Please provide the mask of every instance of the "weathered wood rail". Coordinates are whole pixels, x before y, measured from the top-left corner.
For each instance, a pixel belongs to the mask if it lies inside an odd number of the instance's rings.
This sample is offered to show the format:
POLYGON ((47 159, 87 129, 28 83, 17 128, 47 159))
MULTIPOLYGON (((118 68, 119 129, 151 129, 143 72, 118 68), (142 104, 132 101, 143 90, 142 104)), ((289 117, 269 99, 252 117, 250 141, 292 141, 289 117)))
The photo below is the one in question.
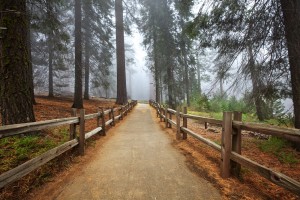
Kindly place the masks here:
POLYGON ((150 100, 149 104, 156 109, 157 115, 160 119, 166 123, 166 127, 172 127, 172 125, 176 126, 176 139, 187 139, 187 135, 191 136, 221 153, 221 158, 220 169, 222 178, 228 178, 230 175, 239 176, 241 167, 242 166, 246 167, 279 186, 289 190, 299 196, 300 196, 300 183, 297 181, 279 172, 277 172, 270 168, 264 166, 241 155, 241 147, 242 141, 241 130, 247 130, 259 132, 264 134, 271 135, 300 143, 300 129, 288 129, 252 123, 241 122, 242 116, 240 112, 223 112, 223 120, 219 120, 193 115, 187 114, 187 110, 185 106, 184 113, 167 108, 163 108, 160 104, 150 100), (221 146, 205 138, 187 128, 187 119, 195 119, 205 124, 205 129, 209 123, 222 126, 221 146), (172 115, 176 115, 176 121, 172 121, 172 115), (181 121, 183 122, 181 126, 181 121))
POLYGON ((65 152, 73 148, 78 146, 80 155, 84 155, 85 151, 85 140, 91 137, 96 134, 101 133, 102 135, 106 135, 106 126, 110 125, 114 125, 116 121, 121 119, 128 114, 137 103, 137 101, 132 101, 132 102, 120 107, 115 108, 106 110, 102 109, 97 112, 97 113, 85 115, 84 113, 84 109, 80 109, 80 114, 77 118, 76 113, 76 109, 73 109, 73 113, 74 117, 36 122, 4 126, 0 126, 0 139, 6 137, 23 134, 26 133, 64 125, 70 125, 70 140, 65 143, 54 148, 20 165, 15 168, 8 171, 0 175, 0 188, 1 188, 23 177, 31 172, 41 166, 65 152), (91 119, 97 119, 97 128, 85 134, 85 121, 91 119), (79 134, 80 135, 76 136, 76 127, 79 126, 79 134), (105 119, 108 114, 108 120, 105 119))

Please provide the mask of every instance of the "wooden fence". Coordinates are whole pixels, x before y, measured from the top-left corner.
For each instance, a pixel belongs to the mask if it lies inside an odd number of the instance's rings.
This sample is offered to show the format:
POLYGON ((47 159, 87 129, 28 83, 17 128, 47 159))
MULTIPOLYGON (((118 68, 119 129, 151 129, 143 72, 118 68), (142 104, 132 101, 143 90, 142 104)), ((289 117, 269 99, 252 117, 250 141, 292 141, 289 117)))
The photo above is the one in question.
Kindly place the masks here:
POLYGON ((0 138, 8 137, 25 133, 41 130, 48 128, 55 127, 63 125, 70 125, 70 139, 69 141, 46 152, 41 155, 30 160, 22 164, 17 167, 6 172, 0 175, 0 188, 21 178, 41 166, 65 152, 77 146, 78 146, 80 155, 84 155, 85 151, 85 140, 91 137, 96 134, 101 132, 102 135, 106 135, 106 126, 115 124, 115 120, 116 121, 121 119, 128 114, 137 103, 137 101, 132 101, 132 102, 120 107, 110 109, 106 110, 100 109, 97 113, 85 115, 84 109, 80 109, 80 116, 78 117, 76 116, 77 110, 73 108, 73 113, 74 117, 36 122, 19 124, 3 126, 0 126, 0 138), (85 134, 85 121, 91 119, 97 119, 97 128, 85 134), (79 126, 79 137, 76 136, 76 127, 79 126), (105 119, 108 114, 108 120, 105 119))
POLYGON ((156 109, 158 117, 166 123, 166 127, 172 127, 172 125, 176 126, 176 139, 187 139, 187 135, 189 135, 218 151, 221 153, 221 160, 220 169, 222 178, 228 178, 230 175, 239 176, 241 167, 242 166, 254 171, 275 184, 287 189, 300 196, 300 183, 297 181, 279 172, 273 170, 247 158, 241 155, 241 142, 242 144, 241 130, 246 130, 258 132, 265 134, 283 138, 300 143, 300 129, 287 129, 252 123, 241 122, 242 116, 241 112, 223 112, 223 120, 219 120, 193 115, 187 114, 187 109, 185 106, 183 112, 184 113, 167 108, 163 108, 160 104, 150 100, 149 104, 156 109), (195 133, 187 127, 187 119, 194 119, 204 123, 206 129, 208 124, 214 124, 222 127, 221 146, 195 133), (173 115, 176 116, 176 121, 171 120, 173 115), (181 117, 183 123, 181 124, 181 117))

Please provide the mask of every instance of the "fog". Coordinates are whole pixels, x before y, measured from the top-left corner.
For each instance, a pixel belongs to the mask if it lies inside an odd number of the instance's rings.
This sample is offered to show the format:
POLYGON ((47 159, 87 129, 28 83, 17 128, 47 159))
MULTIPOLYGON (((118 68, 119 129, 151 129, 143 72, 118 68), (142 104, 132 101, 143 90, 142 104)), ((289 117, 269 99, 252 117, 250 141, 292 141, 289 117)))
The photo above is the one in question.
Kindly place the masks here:
MULTIPOLYGON (((149 100, 150 96, 150 88, 153 87, 150 80, 152 75, 151 75, 149 70, 147 69, 146 62, 147 53, 146 52, 142 45, 142 39, 143 41, 142 35, 138 32, 139 31, 135 28, 131 37, 127 38, 129 42, 130 41, 131 41, 132 47, 135 53, 134 54, 134 60, 135 64, 133 64, 132 68, 135 72, 127 75, 128 94, 131 96, 131 99, 140 100, 149 100)), ((127 73, 131 73, 129 72, 127 71, 127 73)))

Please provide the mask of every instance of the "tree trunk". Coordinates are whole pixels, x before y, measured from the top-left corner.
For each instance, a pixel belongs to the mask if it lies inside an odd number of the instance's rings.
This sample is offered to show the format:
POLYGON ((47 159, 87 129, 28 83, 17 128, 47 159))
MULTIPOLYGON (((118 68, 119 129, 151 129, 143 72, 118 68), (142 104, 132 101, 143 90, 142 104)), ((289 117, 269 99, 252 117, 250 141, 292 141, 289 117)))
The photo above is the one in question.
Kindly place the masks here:
POLYGON ((90 49, 91 29, 90 25, 89 20, 91 20, 89 15, 89 11, 88 9, 90 2, 86 2, 84 6, 83 5, 85 16, 84 20, 85 32, 85 61, 84 59, 85 65, 85 86, 84 95, 84 99, 88 100, 89 98, 89 90, 90 72, 90 49))
POLYGON ((223 98, 224 98, 224 94, 223 83, 223 77, 222 75, 219 79, 221 80, 219 80, 220 82, 220 97, 223 98))
POLYGON ((198 90, 201 96, 202 93, 201 86, 201 77, 200 64, 198 58, 199 60, 198 55, 197 53, 197 59, 196 63, 197 67, 197 76, 198 90))
MULTIPOLYGON (((90 73, 89 75, 90 67, 90 54, 89 47, 90 49, 89 38, 87 37, 85 39, 85 86, 84 95, 84 99, 88 100, 89 98, 89 81, 90 73)), ((87 36, 87 34, 85 35, 87 36)))
POLYGON ((81 30, 81 0, 75 0, 75 88, 73 106, 71 107, 80 109, 83 108, 82 88, 82 49, 81 30))
POLYGON ((122 0, 115 0, 115 7, 116 27, 116 38, 117 68, 117 98, 116 103, 122 105, 127 103, 128 102, 127 98, 126 81, 125 59, 124 38, 123 16, 123 11, 122 0))
POLYGON ((174 97, 174 82, 173 71, 172 66, 168 65, 170 66, 167 66, 167 75, 168 79, 167 83, 168 89, 168 103, 170 107, 170 108, 175 109, 176 109, 176 105, 174 97))
POLYGON ((154 62, 154 67, 155 89, 156 102, 161 103, 160 92, 160 83, 159 79, 160 75, 159 70, 160 70, 158 64, 157 47, 157 38, 156 29, 154 25, 153 27, 153 46, 154 62))
POLYGON ((186 89, 185 93, 186 91, 187 105, 189 108, 190 104, 190 99, 189 84, 189 72, 187 60, 187 57, 186 48, 184 44, 184 53, 183 51, 184 57, 184 65, 185 71, 184 69, 185 77, 184 75, 185 79, 185 91, 186 89))
POLYGON ((281 0, 281 3, 284 20, 285 32, 287 43, 289 60, 291 76, 292 89, 294 109, 295 121, 295 128, 300 129, 300 49, 300 4, 299 0, 281 0))
MULTIPOLYGON (((53 48, 53 36, 54 38, 52 31, 54 30, 49 29, 49 32, 47 33, 48 39, 47 37, 48 55, 48 96, 50 97, 54 97, 53 86, 53 53, 54 55, 53 48)), ((49 0, 46 1, 47 11, 47 15, 50 20, 51 18, 51 5, 49 0)))
POLYGON ((8 29, 1 31, 0 48, 0 105, 2 124, 10 124, 23 123, 35 121, 34 113, 33 111, 32 94, 30 90, 31 79, 29 75, 30 70, 29 67, 29 57, 27 44, 28 38, 28 20, 26 16, 26 0, 12 0, 8 1, 0 1, 0 11, 8 11, 1 13, 0 19, 0 26, 8 29))
MULTIPOLYGON (((27 17, 28 28, 27 29, 27 45, 29 60, 29 66, 28 75, 30 82, 30 87, 31 97, 33 105, 37 105, 36 104, 34 93, 34 89, 33 72, 32 58, 31 51, 31 35, 30 26, 31 16, 30 12, 28 8, 28 6, 26 6, 26 10, 28 14, 27 17)), ((28 2, 27 3, 28 5, 28 2)))
POLYGON ((156 102, 161 103, 160 92, 160 84, 159 80, 158 69, 157 69, 158 67, 155 61, 154 60, 155 70, 155 96, 156 102))
POLYGON ((53 86, 53 43, 52 45, 53 39, 52 40, 53 36, 51 33, 50 34, 49 32, 48 39, 48 66, 49 70, 48 79, 48 85, 49 83, 48 87, 49 89, 48 96, 50 97, 54 97, 53 86))
MULTIPOLYGON (((186 96, 187 106, 190 106, 190 100, 189 83, 189 70, 187 54, 187 40, 184 32, 182 31, 181 40, 182 40, 180 45, 181 47, 182 54, 184 67, 184 83, 185 87, 184 88, 186 96)), ((185 27, 183 19, 180 20, 180 25, 182 29, 183 30, 184 30, 184 26, 185 27)))
POLYGON ((255 64, 252 48, 249 45, 248 49, 249 59, 249 68, 251 80, 252 82, 254 102, 255 103, 257 118, 258 116, 259 121, 263 121, 265 118, 262 109, 263 103, 261 98, 260 87, 260 74, 255 64))

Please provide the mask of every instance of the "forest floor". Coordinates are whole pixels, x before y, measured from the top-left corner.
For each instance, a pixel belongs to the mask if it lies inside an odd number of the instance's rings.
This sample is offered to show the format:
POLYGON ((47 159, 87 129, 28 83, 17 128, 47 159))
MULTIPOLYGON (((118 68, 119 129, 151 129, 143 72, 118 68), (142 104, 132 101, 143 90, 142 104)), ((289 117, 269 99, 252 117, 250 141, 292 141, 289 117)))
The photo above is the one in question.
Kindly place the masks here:
MULTIPOLYGON (((0 174, 12 169, 33 158, 69 140, 69 126, 59 126, 61 127, 47 129, 35 134, 28 134, 0 139, 0 174)), ((72 150, 51 161, 17 181, 1 189, 0 190, 0 200, 9 200, 24 199, 31 191, 47 182, 51 182, 59 174, 67 171, 76 163, 83 163, 84 161, 83 157, 78 156, 76 150, 72 150)), ((61 118, 72 117, 72 108, 73 98, 65 97, 57 97, 51 98, 43 96, 37 96, 36 99, 37 104, 34 107, 36 121, 41 121, 61 118)), ((93 99, 84 101, 85 114, 97 113, 99 108, 109 108, 116 107, 115 100, 107 99, 93 99)), ((105 137, 98 135, 96 135, 87 141, 87 149, 93 149, 97 141, 103 142, 110 137, 105 137)), ((96 128, 96 119, 88 120, 86 122, 85 130, 88 131, 96 128)))
MULTIPOLYGON (((221 191, 222 199, 300 199, 300 197, 282 188, 277 186, 253 172, 242 167, 242 174, 239 179, 235 178, 223 179, 220 176, 220 157, 219 153, 191 137, 184 141, 177 141, 175 138, 175 130, 165 128, 165 123, 160 123, 161 128, 166 132, 173 144, 186 158, 186 163, 191 170, 201 177, 203 177, 212 183, 221 191)), ((97 135, 87 143, 87 149, 85 157, 76 156, 76 152, 72 151, 67 153, 52 161, 18 181, 0 190, 0 199, 25 199, 32 198, 46 185, 54 183, 54 180, 59 180, 71 173, 75 173, 83 164, 90 162, 93 158, 95 149, 102 148, 103 144, 110 140, 114 133, 109 134, 105 137, 97 135)), ((296 151, 288 145, 283 145, 280 150, 262 151, 262 147, 267 145, 266 140, 258 139, 246 133, 243 136, 242 154, 247 157, 257 162, 293 178, 300 182, 300 153, 296 151)), ((55 98, 37 97, 38 104, 34 107, 37 121, 67 117, 71 116, 72 99, 64 98, 55 98)), ((0 144, 0 174, 10 169, 31 158, 37 153, 29 152, 33 155, 22 158, 18 158, 18 152, 14 149, 17 139, 5 140, 1 139, 0 144), (5 154, 8 152, 13 152, 16 154, 5 154)), ((210 126, 206 131, 203 125, 190 119, 188 127, 192 130, 199 134, 208 138, 217 143, 220 143, 220 128, 210 126)), ((68 139, 68 127, 63 127, 59 130, 47 130, 41 134, 41 137, 55 141, 57 143, 49 145, 49 147, 68 139)), ((96 112, 99 107, 107 108, 115 106, 113 101, 93 99, 88 101, 84 101, 84 105, 87 114, 96 112)), ((87 130, 93 129, 96 123, 91 120, 87 122, 87 130)), ((123 123, 119 123, 115 126, 121 126, 123 123)), ((155 119, 159 124, 159 118, 155 119)))
MULTIPOLYGON (((186 162, 188 166, 200 176, 205 178, 216 185, 221 191, 222 199, 285 199, 287 200, 300 199, 300 197, 285 189, 274 184, 256 173, 251 171, 246 168, 242 167, 240 178, 234 178, 222 179, 220 175, 220 161, 221 157, 220 153, 190 136, 189 135, 187 140, 176 141, 176 129, 165 128, 165 122, 160 122, 159 117, 157 120, 170 136, 173 140, 173 145, 183 153, 186 157, 186 162)), ((258 163, 275 170, 292 178, 299 182, 300 182, 300 152, 296 151, 287 141, 274 139, 270 138, 269 140, 256 133, 248 132, 242 132, 242 155, 258 163)), ((204 129, 204 124, 201 124, 195 120, 188 119, 188 128, 198 134, 220 145, 221 143, 221 127, 209 125, 208 129, 204 129)))

